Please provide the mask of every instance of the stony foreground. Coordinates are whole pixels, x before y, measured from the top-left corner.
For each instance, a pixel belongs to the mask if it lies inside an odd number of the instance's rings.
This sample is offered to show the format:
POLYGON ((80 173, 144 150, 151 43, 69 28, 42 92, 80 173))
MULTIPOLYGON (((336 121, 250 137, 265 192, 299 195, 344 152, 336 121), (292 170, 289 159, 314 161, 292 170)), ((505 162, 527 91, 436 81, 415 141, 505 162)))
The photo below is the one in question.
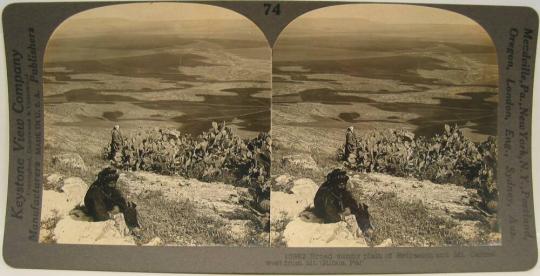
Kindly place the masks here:
POLYGON ((256 225, 252 213, 243 206, 242 199, 247 193, 246 189, 220 183, 208 183, 176 176, 166 176, 145 172, 127 172, 120 175, 118 182, 119 187, 126 192, 128 199, 136 203, 141 226, 140 231, 133 233, 125 224, 122 214, 115 214, 108 221, 95 222, 84 214, 82 210, 84 196, 90 184, 77 177, 66 177, 56 174, 46 175, 45 180, 45 187, 53 187, 43 191, 42 223, 39 241, 73 244, 154 245, 236 245, 248 246, 258 242, 256 225))
MULTIPOLYGON (((371 173, 367 174, 352 174, 349 181, 350 187, 358 201, 369 204, 375 234, 368 236, 361 232, 355 225, 354 217, 342 222, 325 224, 310 212, 318 185, 311 178, 298 178, 284 174, 274 179, 274 187, 281 187, 271 193, 271 246, 308 247, 428 246, 463 245, 500 245, 501 238, 495 217, 489 215, 477 207, 479 199, 476 190, 450 184, 437 184, 427 181, 371 173)), ((166 245, 189 246, 212 245, 247 246, 267 246, 268 233, 261 230, 256 217, 243 203, 247 194, 246 189, 220 183, 208 183, 176 176, 166 176, 145 172, 127 172, 120 175, 118 185, 126 192, 127 198, 137 204, 141 229, 135 233, 126 227, 122 214, 114 214, 108 221, 94 222, 82 212, 83 198, 90 184, 78 177, 66 177, 59 174, 50 174, 45 177, 40 241, 48 243, 134 245, 166 245)))
POLYGON ((450 184, 436 184, 429 181, 420 181, 415 179, 395 177, 376 173, 369 174, 354 174, 349 181, 350 188, 360 202, 368 203, 374 226, 374 237, 367 237, 354 228, 354 222, 323 223, 308 211, 313 207, 313 199, 318 187, 310 178, 295 178, 288 175, 281 175, 274 180, 277 187, 290 187, 282 191, 273 191, 271 197, 271 246, 306 247, 329 247, 406 246, 441 246, 454 244, 473 245, 493 245, 500 244, 500 235, 495 229, 497 225, 490 225, 493 220, 476 206, 479 199, 476 190, 450 184), (390 199, 393 204, 388 204, 390 199), (442 244, 436 243, 442 240, 442 244))
POLYGON ((271 224, 273 229, 271 229, 271 246, 306 247, 368 247, 367 243, 355 225, 356 221, 347 222, 331 223, 326 224, 312 214, 309 210, 313 208, 313 199, 317 191, 318 187, 311 179, 303 178, 294 180, 289 177, 284 175, 277 178, 276 182, 292 182, 291 188, 289 192, 273 191, 271 195, 271 224))

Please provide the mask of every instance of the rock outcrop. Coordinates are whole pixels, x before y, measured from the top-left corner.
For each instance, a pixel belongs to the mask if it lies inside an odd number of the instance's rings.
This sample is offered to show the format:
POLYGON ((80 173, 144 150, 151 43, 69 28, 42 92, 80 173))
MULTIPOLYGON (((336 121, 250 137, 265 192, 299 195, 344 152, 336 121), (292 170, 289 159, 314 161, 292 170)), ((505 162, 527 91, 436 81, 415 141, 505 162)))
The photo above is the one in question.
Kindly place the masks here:
MULTIPOLYGON (((404 178, 375 173, 352 175, 349 181, 350 189, 358 196, 365 200, 388 194, 394 195, 396 200, 405 203, 421 203, 430 216, 441 218, 453 225, 451 230, 461 237, 463 244, 484 244, 495 245, 500 244, 501 237, 496 228, 496 223, 491 226, 492 230, 486 229, 486 221, 492 219, 477 207, 479 200, 476 190, 450 184, 438 184, 428 181, 423 181, 411 178, 404 178)), ((353 216, 347 217, 345 221, 325 224, 311 212, 313 205, 313 199, 318 188, 316 184, 310 179, 305 178, 295 179, 287 174, 274 178, 275 184, 280 187, 279 191, 272 191, 271 198, 271 242, 276 246, 301 247, 363 247, 368 246, 383 247, 400 246, 401 244, 390 237, 383 237, 384 239, 373 240, 368 244, 362 232, 355 228, 356 222, 353 216)), ((384 210, 377 212, 379 220, 384 214, 384 210)), ((377 232, 377 224, 373 230, 377 232)))
POLYGON ((44 183, 43 183, 45 191, 46 190, 53 190, 60 191, 61 188, 63 184, 63 176, 59 174, 53 173, 44 177, 44 183))
POLYGON ((80 155, 76 153, 62 153, 64 154, 60 154, 53 156, 52 161, 52 163, 56 166, 58 166, 74 170, 78 170, 85 171, 87 170, 87 168, 84 161, 80 155))
POLYGON ((140 171, 121 174, 118 182, 127 192, 129 196, 136 197, 145 193, 156 192, 161 193, 165 199, 174 201, 183 200, 189 200, 199 206, 210 215, 224 215, 233 212, 242 206, 239 202, 241 193, 247 193, 247 188, 236 187, 227 184, 216 182, 209 183, 193 179, 189 179, 179 176, 170 176, 160 175, 148 172, 140 171))
POLYGON ((427 180, 419 180, 412 178, 406 178, 398 177, 377 173, 371 173, 367 174, 359 174, 353 175, 349 181, 352 189, 360 190, 363 195, 368 198, 384 194, 393 194, 398 201, 410 203, 420 202, 431 216, 442 218, 455 224, 455 232, 463 239, 465 243, 474 244, 483 244, 496 245, 500 244, 501 238, 500 234, 497 230, 496 221, 495 217, 490 217, 478 207, 481 200, 475 189, 470 189, 449 183, 443 184, 437 184, 427 180), (488 235, 487 239, 481 238, 487 235, 486 231, 494 231, 488 235), (487 224, 492 222, 495 224, 488 227, 487 224))
POLYGON ((295 155, 288 155, 283 157, 282 159, 283 165, 288 166, 290 166, 306 170, 311 170, 315 171, 319 170, 319 168, 317 164, 310 154, 297 154, 295 155))
POLYGON ((313 199, 317 191, 318 187, 311 179, 304 178, 293 181, 290 193, 278 192, 271 192, 271 202, 270 207, 271 217, 277 218, 276 214, 281 218, 285 217, 289 219, 293 219, 299 217, 300 213, 301 213, 313 204, 313 199))
POLYGON ((69 214, 74 208, 82 203, 88 186, 82 179, 75 177, 70 177, 55 184, 59 186, 59 191, 51 190, 44 190, 42 198, 41 221, 46 220, 57 216, 64 217, 69 216, 69 214))
POLYGON ((54 236, 57 243, 70 244, 81 244, 104 245, 135 245, 135 242, 128 229, 124 221, 122 213, 114 215, 113 219, 101 222, 94 222, 74 219, 74 218, 70 216, 60 220, 57 224, 54 230, 54 236))
MULTIPOLYGON (((319 187, 310 179, 303 178, 292 181, 291 193, 273 191, 271 195, 271 223, 274 231, 271 231, 271 241, 281 243, 285 246, 290 247, 366 247, 368 246, 365 240, 359 233, 353 216, 351 222, 345 221, 334 223, 325 223, 310 212, 313 207, 313 200, 319 187), (284 229, 275 229, 279 224, 284 224, 284 229)), ((280 181, 286 179, 281 177, 280 181)))
MULTIPOLYGON (((165 210, 168 206, 185 205, 187 201, 195 213, 185 214, 195 219, 199 217, 214 221, 219 229, 211 229, 219 235, 227 235, 224 239, 228 242, 241 244, 246 242, 255 231, 256 226, 252 219, 252 211, 245 208, 242 197, 248 194, 247 188, 237 187, 217 182, 209 183, 177 176, 166 176, 142 171, 121 173, 116 186, 125 192, 128 199, 138 204, 137 208, 140 218, 147 222, 151 220, 151 225, 142 225, 138 232, 145 232, 145 226, 154 229, 161 227, 158 222, 170 223, 167 219, 168 214, 161 209, 157 212, 154 205, 146 207, 145 203, 152 199, 153 204, 162 204, 165 210)), ((171 237, 166 238, 156 236, 140 240, 134 237, 126 225, 122 213, 114 214, 111 219, 99 222, 93 221, 84 211, 84 198, 89 186, 79 177, 67 177, 57 174, 51 174, 44 177, 49 189, 43 191, 40 239, 43 242, 51 242, 73 244, 94 244, 133 245, 138 244, 150 246, 169 245, 201 245, 195 233, 191 238, 189 230, 176 240, 171 241, 171 237)), ((196 229, 203 229, 209 225, 201 225, 196 229)), ((165 232, 156 231, 156 235, 165 232)))
POLYGON ((368 195, 372 195, 384 193, 394 193, 400 201, 411 202, 420 201, 434 214, 452 219, 457 219, 467 217, 482 216, 481 210, 475 208, 473 203, 480 200, 475 189, 468 189, 462 186, 450 184, 436 184, 428 180, 419 180, 412 178, 408 178, 396 177, 378 173, 372 173, 365 175, 355 174, 349 181, 350 185, 355 189, 361 189, 363 194, 368 195))
MULTIPOLYGON (((302 217, 293 220, 288 224, 283 233, 284 240, 286 241, 288 247, 367 247, 368 245, 365 240, 358 232, 354 231, 349 223, 345 221, 343 221, 336 223, 329 223, 325 224, 321 219, 310 217, 302 217)), ((355 219, 353 223, 357 223, 355 219)))
POLYGON ((41 220, 40 241, 70 244, 101 244, 124 245, 135 245, 135 241, 129 233, 122 214, 118 214, 114 215, 113 219, 101 222, 94 222, 80 209, 82 205, 88 186, 83 180, 77 177, 73 177, 65 178, 58 175, 46 177, 47 181, 55 179, 60 191, 52 190, 44 190, 42 200, 41 220))

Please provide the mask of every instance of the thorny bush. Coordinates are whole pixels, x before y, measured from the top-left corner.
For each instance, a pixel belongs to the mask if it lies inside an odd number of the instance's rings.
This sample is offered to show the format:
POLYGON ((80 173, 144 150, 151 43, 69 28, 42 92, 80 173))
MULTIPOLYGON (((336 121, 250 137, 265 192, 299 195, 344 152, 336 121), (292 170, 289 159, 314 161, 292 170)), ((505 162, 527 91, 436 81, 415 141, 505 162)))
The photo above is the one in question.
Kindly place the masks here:
MULTIPOLYGON (((265 206, 270 197, 270 178, 271 138, 268 133, 261 133, 254 139, 243 139, 236 135, 230 127, 225 126, 224 122, 219 125, 215 121, 209 130, 196 137, 171 129, 160 129, 142 130, 129 138, 124 138, 121 154, 121 161, 116 164, 126 170, 136 170, 150 171, 161 174, 170 175, 180 175, 185 177, 194 178, 205 181, 222 181, 234 185, 248 188, 253 198, 250 204, 264 214, 269 212, 265 206)), ((108 152, 109 148, 103 150, 108 152)))
MULTIPOLYGON (((467 139, 458 127, 445 125, 444 132, 428 138, 422 136, 417 137, 411 132, 400 129, 392 129, 369 132, 357 139, 355 154, 346 161, 346 165, 352 169, 363 172, 378 172, 398 176, 410 176, 420 179, 427 179, 437 183, 452 183, 476 189, 482 200, 483 207, 489 211, 493 211, 493 206, 488 206, 496 204, 498 192, 496 186, 496 139, 490 135, 485 142, 475 143, 467 139)), ((344 159, 343 148, 338 150, 338 157, 344 159)))

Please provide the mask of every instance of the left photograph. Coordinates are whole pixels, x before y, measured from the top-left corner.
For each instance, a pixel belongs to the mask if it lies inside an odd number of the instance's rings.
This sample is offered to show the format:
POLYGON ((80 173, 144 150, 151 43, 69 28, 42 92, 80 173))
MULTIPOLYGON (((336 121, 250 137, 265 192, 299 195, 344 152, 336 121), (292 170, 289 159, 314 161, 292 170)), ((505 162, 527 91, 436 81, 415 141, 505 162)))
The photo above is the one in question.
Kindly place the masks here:
POLYGON ((254 23, 234 11, 208 5, 181 3, 138 3, 107 6, 82 12, 65 20, 50 37, 44 56, 43 81, 44 107, 44 164, 40 243, 172 246, 214 246, 259 247, 269 246, 269 224, 270 196, 269 179, 271 147, 270 127, 271 85, 271 50, 263 34, 254 23))

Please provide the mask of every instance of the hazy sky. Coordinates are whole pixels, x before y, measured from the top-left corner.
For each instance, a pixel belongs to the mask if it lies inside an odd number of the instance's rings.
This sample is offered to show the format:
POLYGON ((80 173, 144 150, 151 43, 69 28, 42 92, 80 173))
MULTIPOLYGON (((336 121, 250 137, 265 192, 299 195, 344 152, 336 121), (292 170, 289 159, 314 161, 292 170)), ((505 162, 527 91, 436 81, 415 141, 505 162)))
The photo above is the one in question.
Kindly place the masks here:
MULTIPOLYGON (((254 36, 261 37, 261 31, 247 18, 231 10, 204 4, 180 3, 162 3, 137 3, 119 4, 97 8, 82 12, 65 21, 55 33, 59 37, 89 36, 93 34, 134 32, 169 33, 192 37, 200 36, 204 37, 239 36, 248 38, 254 36), (217 24, 211 20, 227 20, 217 24)), ((307 28, 317 32, 331 34, 355 31, 358 28, 366 26, 365 21, 373 22, 380 27, 390 26, 382 23, 407 25, 414 24, 421 24, 427 27, 436 24, 465 25, 480 35, 485 40, 484 30, 474 21, 460 14, 436 8, 411 5, 385 4, 346 4, 318 9, 304 14, 287 27, 288 33, 300 36, 307 28), (359 19, 358 24, 353 24, 349 21, 343 26, 339 26, 339 18, 359 19), (316 18, 336 19, 326 25, 317 24, 316 18), (303 30, 298 35, 295 29, 303 30), (304 22, 307 24, 293 24, 304 22)))
POLYGON ((347 4, 337 6, 329 7, 316 10, 303 15, 302 18, 310 19, 317 18, 358 18, 380 23, 401 24, 463 24, 472 25, 477 24, 472 20, 460 14, 436 8, 408 5, 380 4, 347 4))
POLYGON ((229 9, 202 4, 180 3, 128 3, 95 8, 74 15, 63 22, 55 31, 55 37, 61 38, 70 37, 85 37, 106 34, 131 33, 172 34, 188 37, 235 38, 255 39, 259 40, 265 38, 255 24, 244 16, 229 9), (216 20, 221 20, 217 24, 216 20))
POLYGON ((146 21, 161 21, 180 20, 237 19, 244 17, 233 11, 218 7, 201 4, 179 3, 165 3, 133 3, 108 6, 90 10, 83 12, 77 15, 77 19, 102 18, 116 18, 146 21))
MULTIPOLYGON (((411 5, 379 4, 346 4, 316 10, 303 15, 302 18, 359 18, 377 22, 397 24, 476 24, 474 21, 460 14, 440 9, 435 8, 411 5)), ((218 19, 238 19, 242 16, 235 12, 224 8, 201 4, 179 3, 165 3, 135 3, 114 5, 86 11, 77 15, 77 18, 118 18, 145 21, 193 20, 218 19)))

